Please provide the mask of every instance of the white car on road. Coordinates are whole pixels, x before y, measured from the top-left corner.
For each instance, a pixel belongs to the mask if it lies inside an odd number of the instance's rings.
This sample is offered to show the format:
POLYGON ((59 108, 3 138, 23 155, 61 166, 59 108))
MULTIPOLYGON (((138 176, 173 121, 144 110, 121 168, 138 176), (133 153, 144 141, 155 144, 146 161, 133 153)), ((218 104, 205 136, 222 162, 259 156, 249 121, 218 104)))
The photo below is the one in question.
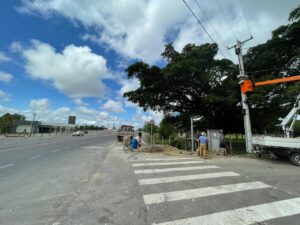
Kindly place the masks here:
POLYGON ((76 131, 72 133, 72 136, 83 136, 84 134, 84 132, 82 131, 76 131))

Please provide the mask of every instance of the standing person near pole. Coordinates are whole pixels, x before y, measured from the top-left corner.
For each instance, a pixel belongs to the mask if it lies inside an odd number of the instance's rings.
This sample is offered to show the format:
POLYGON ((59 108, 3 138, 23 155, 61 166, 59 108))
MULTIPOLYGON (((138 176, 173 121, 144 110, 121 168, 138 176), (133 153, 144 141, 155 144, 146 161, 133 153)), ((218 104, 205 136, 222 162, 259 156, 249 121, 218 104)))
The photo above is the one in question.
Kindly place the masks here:
POLYGON ((226 145, 225 137, 222 131, 218 132, 220 133, 220 140, 219 149, 219 153, 223 155, 223 156, 227 156, 227 152, 226 145))
POLYGON ((142 137, 143 137, 142 132, 140 129, 138 133, 139 138, 139 142, 141 145, 142 137))
POLYGON ((198 139, 198 147, 196 153, 197 156, 200 156, 200 139, 202 135, 202 133, 200 133, 198 139))
POLYGON ((206 155, 206 146, 208 142, 208 140, 206 136, 206 133, 204 132, 202 132, 200 138, 199 136, 200 152, 200 157, 204 159, 205 159, 206 155))

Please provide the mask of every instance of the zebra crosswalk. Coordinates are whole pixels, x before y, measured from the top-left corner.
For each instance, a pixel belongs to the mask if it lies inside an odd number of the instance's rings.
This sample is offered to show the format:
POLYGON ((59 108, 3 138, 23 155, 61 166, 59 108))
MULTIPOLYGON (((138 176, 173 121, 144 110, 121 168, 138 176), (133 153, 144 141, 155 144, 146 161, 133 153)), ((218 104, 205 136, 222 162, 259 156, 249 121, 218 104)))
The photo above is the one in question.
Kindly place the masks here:
POLYGON ((231 171, 224 171, 222 168, 194 158, 171 158, 167 158, 136 160, 132 162, 133 170, 136 175, 143 194, 144 203, 148 207, 150 214, 150 218, 152 225, 241 225, 260 224, 266 221, 270 221, 300 214, 300 198, 287 194, 277 194, 280 192, 276 188, 262 182, 250 180, 235 172, 231 171), (261 198, 264 194, 267 198, 261 198))

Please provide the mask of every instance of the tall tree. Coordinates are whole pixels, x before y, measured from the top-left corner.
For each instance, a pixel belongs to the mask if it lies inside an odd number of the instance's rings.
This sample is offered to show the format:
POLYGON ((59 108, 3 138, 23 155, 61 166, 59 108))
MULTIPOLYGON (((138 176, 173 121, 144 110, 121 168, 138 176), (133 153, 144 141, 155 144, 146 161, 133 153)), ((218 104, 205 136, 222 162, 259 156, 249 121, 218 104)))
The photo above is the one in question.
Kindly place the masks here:
POLYGON ((202 126, 213 128, 223 128, 231 131, 240 129, 241 119, 240 107, 238 105, 240 97, 238 83, 236 78, 237 70, 237 66, 230 61, 226 59, 219 60, 215 59, 218 49, 217 44, 206 44, 198 46, 191 44, 186 45, 183 49, 181 53, 175 51, 172 45, 168 44, 162 55, 168 62, 164 68, 160 68, 156 66, 150 66, 141 61, 131 65, 127 68, 128 78, 136 77, 140 82, 141 86, 136 90, 123 94, 131 101, 137 103, 145 109, 150 108, 154 110, 161 110, 167 113, 172 113, 175 117, 180 119, 182 128, 188 128, 189 116, 204 116, 205 119, 201 125, 202 126))
MULTIPOLYGON (((245 62, 246 68, 252 79, 258 81, 278 78, 298 74, 300 73, 300 37, 300 6, 291 12, 289 17, 290 23, 287 25, 281 26, 272 32, 272 38, 265 43, 249 49, 245 57, 245 62)), ((253 127, 260 131, 273 128, 275 124, 279 123, 278 118, 285 116, 292 106, 295 100, 295 98, 300 92, 300 82, 294 82, 285 84, 260 87, 255 88, 254 93, 249 96, 249 102, 250 104, 253 127)))
POLYGON ((0 117, 0 133, 8 133, 10 132, 12 127, 16 121, 24 120, 25 118, 25 116, 18 114, 14 114, 6 113, 0 117))

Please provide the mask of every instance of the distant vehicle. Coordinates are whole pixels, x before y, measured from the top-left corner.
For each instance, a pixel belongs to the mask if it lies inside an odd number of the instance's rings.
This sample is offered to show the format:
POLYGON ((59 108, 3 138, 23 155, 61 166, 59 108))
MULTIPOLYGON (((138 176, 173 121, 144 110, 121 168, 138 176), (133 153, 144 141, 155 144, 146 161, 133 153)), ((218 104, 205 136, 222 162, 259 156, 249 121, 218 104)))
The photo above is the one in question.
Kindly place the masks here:
POLYGON ((117 134, 117 140, 121 142, 122 142, 124 137, 127 136, 134 136, 134 131, 133 126, 127 125, 123 125, 118 129, 117 134))
POLYGON ((86 130, 84 130, 84 134, 88 134, 88 131, 86 130))
POLYGON ((84 132, 82 131, 76 131, 72 133, 72 136, 83 136, 84 134, 84 132))

